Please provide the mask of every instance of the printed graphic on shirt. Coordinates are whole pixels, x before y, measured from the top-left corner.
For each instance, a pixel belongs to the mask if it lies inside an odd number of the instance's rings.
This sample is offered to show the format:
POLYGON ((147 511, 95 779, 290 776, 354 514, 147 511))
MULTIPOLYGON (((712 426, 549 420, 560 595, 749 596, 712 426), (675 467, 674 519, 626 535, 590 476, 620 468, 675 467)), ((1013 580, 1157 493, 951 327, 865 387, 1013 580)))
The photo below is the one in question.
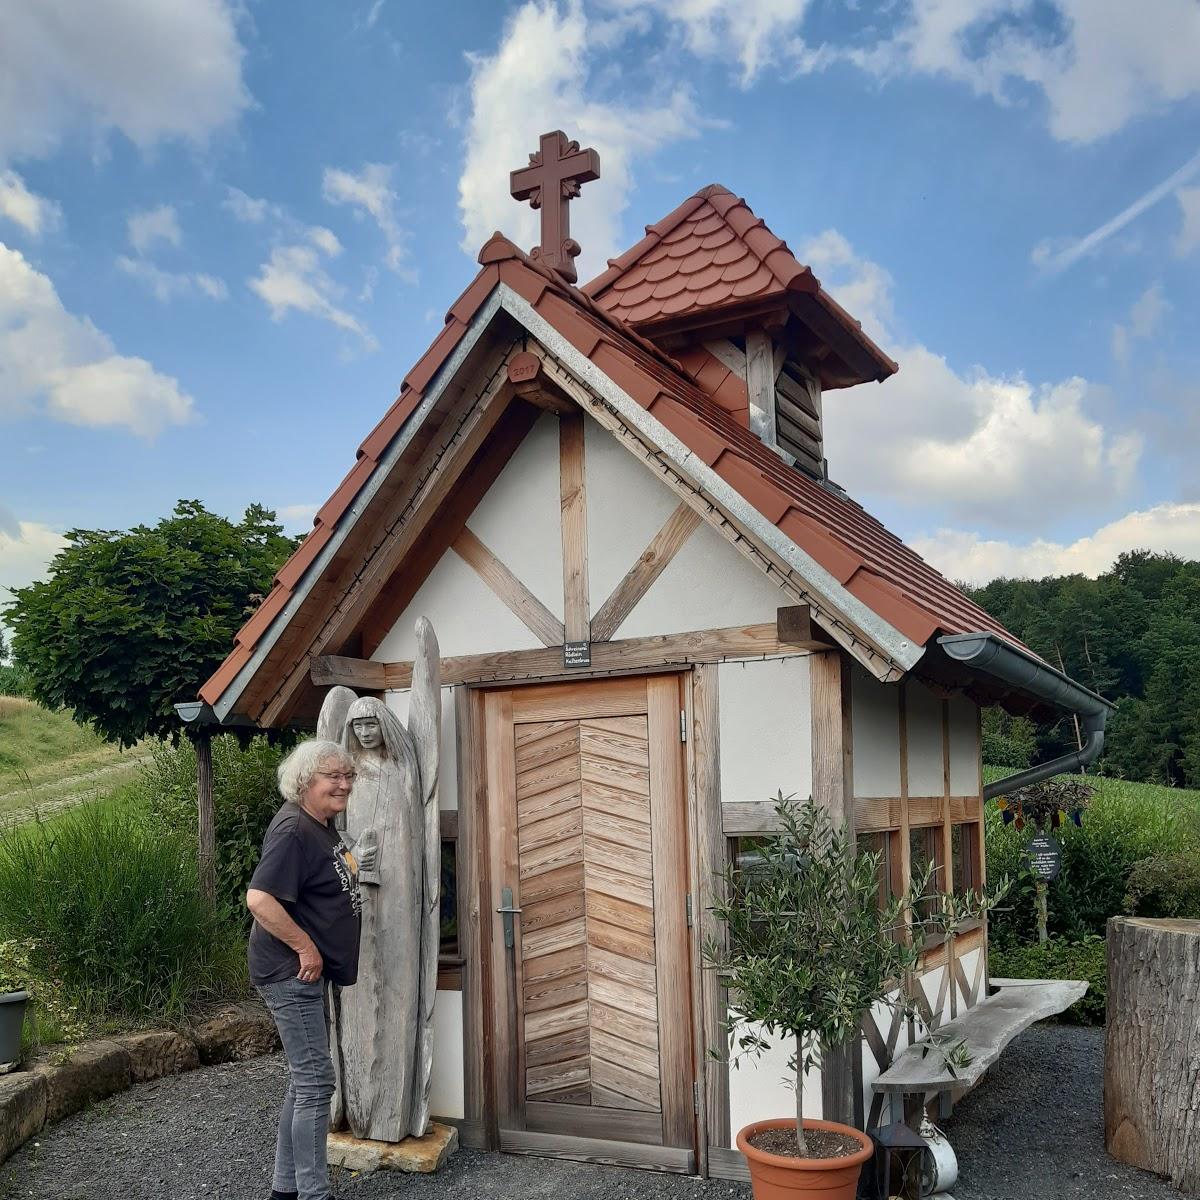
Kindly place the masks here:
POLYGON ((334 848, 334 866, 344 891, 349 893, 353 911, 356 916, 361 915, 362 903, 358 882, 358 866, 350 850, 340 840, 334 848))

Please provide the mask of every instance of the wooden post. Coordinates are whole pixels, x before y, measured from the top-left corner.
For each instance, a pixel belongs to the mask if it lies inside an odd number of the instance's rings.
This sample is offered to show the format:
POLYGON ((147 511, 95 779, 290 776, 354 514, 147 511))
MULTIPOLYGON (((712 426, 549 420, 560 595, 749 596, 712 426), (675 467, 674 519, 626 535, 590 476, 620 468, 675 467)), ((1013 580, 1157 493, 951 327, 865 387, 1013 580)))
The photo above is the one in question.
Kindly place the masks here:
POLYGON ((1196 1057, 1194 1032, 1200 1017, 1200 921, 1110 917, 1107 928, 1108 987, 1104 1077, 1105 1146, 1113 1157, 1143 1169, 1169 1176, 1174 1187, 1188 1195, 1200 1194, 1200 1109, 1195 1102, 1196 1057))
MULTIPOLYGON (((812 794, 815 803, 826 809, 835 828, 845 825, 853 839, 853 808, 850 735, 850 696, 849 663, 841 651, 832 650, 810 656, 812 760, 812 794)), ((861 1128, 864 1122, 861 1071, 861 1049, 859 1040, 855 1039, 840 1047, 822 1050, 822 1118, 861 1128)))
POLYGON ((198 850, 198 874, 201 894, 211 905, 216 901, 216 846, 211 747, 211 730, 201 727, 194 736, 197 764, 198 850))

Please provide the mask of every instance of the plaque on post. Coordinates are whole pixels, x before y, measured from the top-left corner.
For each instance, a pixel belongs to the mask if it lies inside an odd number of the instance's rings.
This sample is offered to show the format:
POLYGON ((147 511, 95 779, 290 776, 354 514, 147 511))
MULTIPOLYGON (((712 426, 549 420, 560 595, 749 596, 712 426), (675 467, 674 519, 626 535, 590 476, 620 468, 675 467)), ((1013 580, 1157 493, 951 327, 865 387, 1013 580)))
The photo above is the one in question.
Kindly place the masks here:
POLYGON ((590 641, 580 641, 572 642, 568 641, 563 644, 564 668, 584 668, 591 666, 590 641))
POLYGON ((1051 881, 1057 878, 1061 870, 1061 850, 1057 841, 1047 833, 1040 833, 1031 840, 1027 849, 1027 855, 1031 871, 1040 879, 1051 881))

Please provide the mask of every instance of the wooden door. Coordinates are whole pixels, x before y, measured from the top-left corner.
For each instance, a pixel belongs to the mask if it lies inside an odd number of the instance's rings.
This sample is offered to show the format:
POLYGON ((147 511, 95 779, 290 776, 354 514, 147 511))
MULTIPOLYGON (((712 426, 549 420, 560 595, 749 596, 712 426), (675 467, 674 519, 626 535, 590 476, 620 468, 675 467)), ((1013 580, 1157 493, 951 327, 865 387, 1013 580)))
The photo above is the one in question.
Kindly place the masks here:
POLYGON ((685 1171, 692 1170, 695 1133, 687 896, 687 847, 680 683, 675 675, 492 691, 484 698, 492 910, 511 894, 512 944, 506 946, 504 914, 493 913, 491 934, 497 1107, 501 1148, 623 1161, 685 1171))

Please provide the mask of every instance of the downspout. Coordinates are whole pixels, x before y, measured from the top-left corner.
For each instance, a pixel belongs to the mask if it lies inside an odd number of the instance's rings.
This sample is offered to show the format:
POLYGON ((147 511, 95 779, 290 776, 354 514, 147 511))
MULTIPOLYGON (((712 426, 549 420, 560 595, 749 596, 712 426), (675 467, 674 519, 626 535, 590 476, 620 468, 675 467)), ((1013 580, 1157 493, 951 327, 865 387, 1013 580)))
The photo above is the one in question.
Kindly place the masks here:
POLYGON ((980 633, 943 636, 937 643, 950 658, 967 666, 979 674, 1017 689, 1049 705, 1078 715, 1086 737, 1082 748, 986 785, 983 791, 985 801, 1043 781, 1061 773, 1077 771, 1093 762, 1101 754, 1104 744, 1106 719, 1114 705, 1052 667, 994 634, 980 633))

